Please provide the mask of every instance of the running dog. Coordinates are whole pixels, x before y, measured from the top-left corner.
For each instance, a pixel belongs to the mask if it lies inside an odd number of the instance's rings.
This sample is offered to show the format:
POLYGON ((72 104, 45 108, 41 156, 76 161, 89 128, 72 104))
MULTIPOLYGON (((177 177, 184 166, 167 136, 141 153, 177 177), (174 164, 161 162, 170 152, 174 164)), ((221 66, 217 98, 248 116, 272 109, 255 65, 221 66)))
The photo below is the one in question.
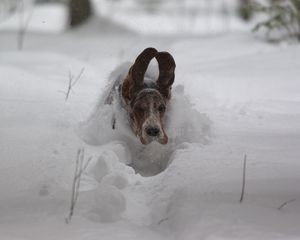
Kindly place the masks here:
MULTIPOLYGON (((139 139, 142 144, 146 145, 154 141, 156 141, 164 145, 168 143, 168 137, 165 131, 165 114, 168 103, 171 97, 171 88, 175 78, 175 70, 176 64, 171 54, 167 52, 159 52, 153 48, 147 48, 139 54, 134 63, 128 70, 128 74, 125 78, 117 79, 113 85, 111 91, 105 101, 106 104, 111 104, 114 96, 118 94, 121 106, 127 113, 130 125, 133 132, 139 139), (159 72, 158 78, 145 81, 145 74, 150 62, 154 58, 157 60, 159 72)), ((115 120, 113 120, 112 127, 114 130, 115 126, 115 120)))

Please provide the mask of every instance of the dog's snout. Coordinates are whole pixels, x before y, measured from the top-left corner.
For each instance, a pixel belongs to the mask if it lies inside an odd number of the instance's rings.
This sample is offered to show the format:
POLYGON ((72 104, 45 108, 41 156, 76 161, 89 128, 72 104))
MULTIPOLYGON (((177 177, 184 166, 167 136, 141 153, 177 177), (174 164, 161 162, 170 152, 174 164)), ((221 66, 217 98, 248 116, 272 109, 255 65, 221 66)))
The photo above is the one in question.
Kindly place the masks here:
POLYGON ((148 135, 152 137, 157 137, 159 135, 160 131, 158 127, 148 127, 147 129, 146 127, 146 131, 147 135, 148 135))

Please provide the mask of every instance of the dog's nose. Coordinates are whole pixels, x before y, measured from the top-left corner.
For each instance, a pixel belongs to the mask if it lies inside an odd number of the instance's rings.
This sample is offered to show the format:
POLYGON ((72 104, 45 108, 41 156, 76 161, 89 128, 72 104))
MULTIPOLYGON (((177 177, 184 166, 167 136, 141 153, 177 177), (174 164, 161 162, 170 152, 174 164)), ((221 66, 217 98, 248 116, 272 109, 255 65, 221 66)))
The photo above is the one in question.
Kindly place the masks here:
POLYGON ((160 131, 159 128, 155 127, 149 127, 145 129, 147 130, 146 131, 147 135, 154 137, 158 136, 160 131))

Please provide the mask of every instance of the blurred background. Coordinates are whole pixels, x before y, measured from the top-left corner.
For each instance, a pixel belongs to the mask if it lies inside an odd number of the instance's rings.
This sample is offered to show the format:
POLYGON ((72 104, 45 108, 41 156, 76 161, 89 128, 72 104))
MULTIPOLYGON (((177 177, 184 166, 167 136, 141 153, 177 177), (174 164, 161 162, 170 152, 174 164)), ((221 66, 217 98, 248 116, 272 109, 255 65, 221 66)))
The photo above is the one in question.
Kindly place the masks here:
POLYGON ((20 50, 23 46, 24 38, 27 32, 54 33, 61 33, 76 28, 83 28, 90 29, 89 34, 98 33, 104 34, 111 33, 135 33, 145 35, 155 34, 160 35, 213 35, 222 33, 248 31, 252 30, 256 32, 262 31, 266 40, 277 41, 288 38, 300 38, 300 0, 295 0, 0 0, 0 32, 14 31, 18 33, 18 46, 20 50))
POLYGON ((0 33, 4 31, 18 31, 21 35, 29 31, 33 32, 54 33, 61 33, 70 29, 90 25, 94 25, 93 31, 104 33, 113 32, 117 33, 132 32, 143 34, 159 34, 163 35, 178 34, 198 34, 207 35, 237 31, 260 30, 262 27, 267 33, 267 38, 270 39, 270 32, 275 32, 276 39, 284 37, 281 35, 297 36, 299 40, 300 25, 300 0, 0 0, 0 33))
MULTIPOLYGON (((249 29, 249 25, 246 20, 250 20, 251 17, 241 13, 241 9, 249 3, 249 0, 0 0, 0 30, 18 30, 21 24, 26 25, 27 30, 32 31, 57 33, 65 31, 70 28, 85 24, 89 20, 97 18, 99 22, 109 23, 120 29, 125 29, 144 34, 158 33, 161 34, 175 34, 179 33, 208 34, 232 31, 237 30, 249 29)), ((104 26, 99 25, 99 31, 104 26)))

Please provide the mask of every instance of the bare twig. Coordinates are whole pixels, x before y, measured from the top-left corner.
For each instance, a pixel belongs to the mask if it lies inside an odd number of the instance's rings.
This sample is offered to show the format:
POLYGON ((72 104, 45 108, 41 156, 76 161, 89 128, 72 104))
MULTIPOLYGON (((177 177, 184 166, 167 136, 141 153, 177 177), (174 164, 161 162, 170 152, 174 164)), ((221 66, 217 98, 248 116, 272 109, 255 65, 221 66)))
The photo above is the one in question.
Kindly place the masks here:
POLYGON ((75 203, 74 198, 75 200, 76 190, 77 178, 77 174, 79 166, 79 161, 81 153, 81 149, 78 149, 77 153, 75 169, 74 177, 72 185, 71 202, 69 214, 67 218, 66 217, 66 222, 69 223, 73 215, 74 211, 75 203))
POLYGON ((74 202, 72 212, 74 212, 74 208, 76 203, 78 199, 79 194, 79 190, 81 179, 82 168, 84 157, 85 152, 83 148, 82 147, 81 152, 79 159, 79 168, 76 169, 78 170, 75 178, 76 182, 75 187, 74 202))
POLYGON ((293 199, 289 200, 281 204, 277 209, 280 210, 288 204, 297 200, 298 199, 293 199))
POLYGON ((161 219, 158 223, 158 225, 162 225, 161 224, 169 219, 168 217, 161 219))
POLYGON ((79 178, 82 174, 87 168, 89 164, 93 157, 91 156, 90 156, 83 166, 78 174, 78 176, 79 178))
POLYGON ((88 158, 88 159, 83 166, 85 152, 84 149, 85 148, 79 148, 77 152, 75 169, 73 181, 72 186, 72 190, 71 197, 69 214, 67 218, 65 220, 67 224, 70 223, 71 220, 74 213, 75 206, 77 202, 79 196, 79 192, 81 177, 82 173, 85 171, 88 166, 88 165, 92 159, 92 156, 88 158))
POLYGON ((31 10, 30 15, 25 18, 25 11, 24 0, 21 0, 19 3, 19 24, 18 41, 18 49, 20 50, 24 49, 23 48, 24 41, 28 26, 32 16, 32 12, 31 10))
POLYGON ((83 67, 80 71, 78 75, 77 75, 74 80, 74 74, 73 76, 71 72, 69 72, 69 78, 68 87, 66 92, 61 91, 59 92, 63 92, 65 95, 65 101, 67 101, 71 92, 75 92, 73 90, 73 88, 75 85, 79 80, 84 72, 85 68, 83 67))
POLYGON ((78 81, 81 77, 85 69, 84 66, 80 71, 76 78, 75 77, 75 81, 71 84, 72 88, 78 81))
POLYGON ((242 203, 244 198, 245 189, 246 177, 246 166, 247 156, 245 153, 244 157, 243 166, 243 175, 242 188, 240 200, 240 203, 242 203))
POLYGON ((73 182, 72 185, 71 202, 69 214, 67 218, 65 219, 66 221, 66 223, 68 223, 70 222, 74 212, 74 208, 76 203, 75 198, 76 200, 76 190, 77 180, 79 165, 80 157, 81 153, 81 149, 78 149, 77 153, 75 169, 73 182))

